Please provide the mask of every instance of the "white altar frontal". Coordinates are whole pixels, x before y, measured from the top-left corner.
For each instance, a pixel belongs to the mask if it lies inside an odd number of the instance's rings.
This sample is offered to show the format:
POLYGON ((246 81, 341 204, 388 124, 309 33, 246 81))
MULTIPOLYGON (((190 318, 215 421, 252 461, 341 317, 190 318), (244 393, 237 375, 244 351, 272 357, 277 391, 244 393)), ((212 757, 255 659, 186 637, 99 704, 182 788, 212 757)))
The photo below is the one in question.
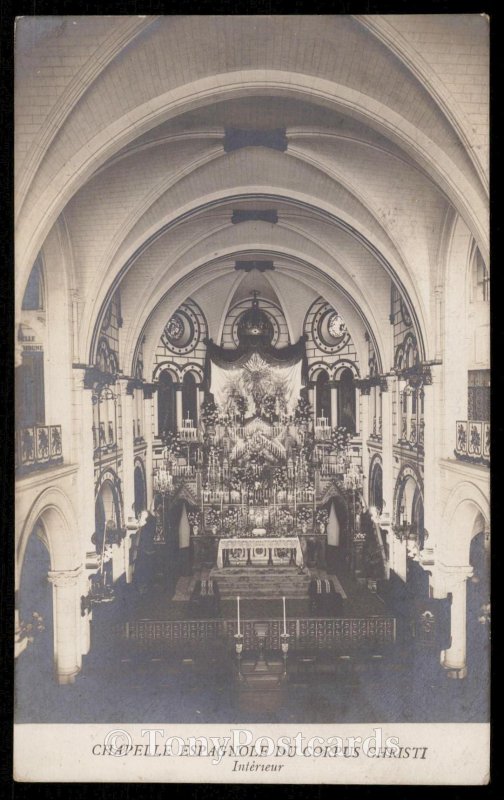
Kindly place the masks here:
POLYGON ((294 564, 298 566, 303 566, 303 555, 300 541, 298 536, 272 537, 248 537, 221 538, 218 545, 217 560, 217 567, 221 568, 231 565, 245 564, 249 566, 258 565, 281 565, 294 564))

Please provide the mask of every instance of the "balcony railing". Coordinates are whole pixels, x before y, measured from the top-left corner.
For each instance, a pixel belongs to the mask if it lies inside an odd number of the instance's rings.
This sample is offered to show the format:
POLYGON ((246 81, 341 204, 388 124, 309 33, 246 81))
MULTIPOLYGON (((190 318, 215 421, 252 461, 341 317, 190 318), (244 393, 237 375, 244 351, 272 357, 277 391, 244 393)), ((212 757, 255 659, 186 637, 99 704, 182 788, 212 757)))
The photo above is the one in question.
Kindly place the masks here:
POLYGON ((402 413, 400 420, 400 428, 399 443, 408 445, 413 448, 423 448, 424 444, 424 438, 425 424, 423 416, 421 416, 414 414, 408 417, 402 413))
POLYGON ((16 445, 15 449, 16 463, 16 469, 17 473, 23 473, 54 466, 63 462, 61 425, 45 425, 43 426, 34 426, 21 428, 16 431, 16 445))
POLYGON ((485 421, 465 420, 456 422, 456 445, 454 453, 458 459, 486 465, 490 462, 490 421, 485 421))

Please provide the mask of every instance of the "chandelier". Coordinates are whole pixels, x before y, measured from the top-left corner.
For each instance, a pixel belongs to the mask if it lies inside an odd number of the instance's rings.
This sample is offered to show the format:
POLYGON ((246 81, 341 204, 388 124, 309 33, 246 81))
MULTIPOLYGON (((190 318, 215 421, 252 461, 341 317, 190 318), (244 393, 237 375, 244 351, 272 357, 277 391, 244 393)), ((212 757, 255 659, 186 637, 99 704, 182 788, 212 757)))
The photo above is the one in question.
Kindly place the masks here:
POLYGON ((154 472, 154 491, 167 494, 173 491, 173 477, 166 465, 157 468, 154 472))
POLYGON ((351 464, 343 476, 343 485, 345 489, 355 492, 361 490, 363 487, 363 476, 361 468, 355 464, 351 464))

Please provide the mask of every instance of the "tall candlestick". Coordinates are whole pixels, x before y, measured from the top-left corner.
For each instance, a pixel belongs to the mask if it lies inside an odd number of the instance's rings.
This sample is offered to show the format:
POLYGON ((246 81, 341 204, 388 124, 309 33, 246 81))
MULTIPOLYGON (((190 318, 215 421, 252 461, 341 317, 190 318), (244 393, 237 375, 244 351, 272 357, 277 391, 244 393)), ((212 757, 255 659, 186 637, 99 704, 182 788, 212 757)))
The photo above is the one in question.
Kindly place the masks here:
POLYGON ((238 634, 240 634, 241 633, 240 628, 240 598, 238 595, 237 600, 237 630, 238 634))
POLYGON ((286 634, 286 604, 285 595, 283 598, 283 633, 286 634))

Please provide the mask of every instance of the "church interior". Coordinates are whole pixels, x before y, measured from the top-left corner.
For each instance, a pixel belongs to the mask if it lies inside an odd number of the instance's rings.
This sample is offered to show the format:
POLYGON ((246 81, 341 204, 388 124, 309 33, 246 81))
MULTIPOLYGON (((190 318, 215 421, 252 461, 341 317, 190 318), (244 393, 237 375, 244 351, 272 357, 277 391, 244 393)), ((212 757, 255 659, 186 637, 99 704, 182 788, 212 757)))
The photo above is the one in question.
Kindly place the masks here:
POLYGON ((488 28, 482 15, 393 16, 133 16, 23 17, 16 33, 16 632, 16 718, 18 722, 404 722, 487 721, 490 623, 488 153, 488 28))

